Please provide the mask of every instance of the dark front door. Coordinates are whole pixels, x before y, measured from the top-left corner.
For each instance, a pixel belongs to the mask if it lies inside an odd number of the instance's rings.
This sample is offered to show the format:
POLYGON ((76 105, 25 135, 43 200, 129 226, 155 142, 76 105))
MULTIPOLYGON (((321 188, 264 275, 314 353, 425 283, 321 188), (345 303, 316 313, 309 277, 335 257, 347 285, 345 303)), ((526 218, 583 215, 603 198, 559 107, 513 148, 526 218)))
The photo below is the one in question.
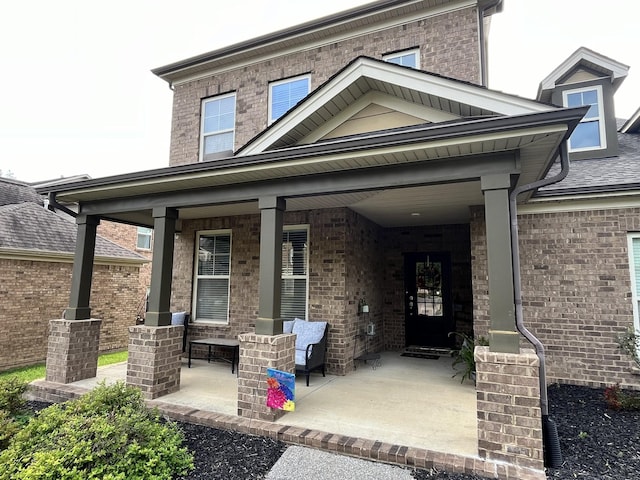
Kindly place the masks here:
POLYGON ((412 253, 405 255, 405 320, 406 346, 441 347, 449 347, 453 344, 453 340, 448 334, 455 329, 453 317, 451 295, 451 262, 449 253, 412 253))

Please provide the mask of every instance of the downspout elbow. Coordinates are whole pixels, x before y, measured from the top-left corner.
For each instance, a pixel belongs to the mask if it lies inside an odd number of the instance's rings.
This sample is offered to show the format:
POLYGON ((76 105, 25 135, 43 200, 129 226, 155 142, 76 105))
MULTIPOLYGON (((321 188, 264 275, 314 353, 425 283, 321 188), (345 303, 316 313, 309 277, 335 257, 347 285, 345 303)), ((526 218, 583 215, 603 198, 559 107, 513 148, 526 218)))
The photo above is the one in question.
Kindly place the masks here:
POLYGON ((52 211, 59 210, 75 218, 76 218, 78 214, 72 210, 65 206, 57 202, 56 196, 56 192, 49 192, 48 197, 48 209, 52 211))

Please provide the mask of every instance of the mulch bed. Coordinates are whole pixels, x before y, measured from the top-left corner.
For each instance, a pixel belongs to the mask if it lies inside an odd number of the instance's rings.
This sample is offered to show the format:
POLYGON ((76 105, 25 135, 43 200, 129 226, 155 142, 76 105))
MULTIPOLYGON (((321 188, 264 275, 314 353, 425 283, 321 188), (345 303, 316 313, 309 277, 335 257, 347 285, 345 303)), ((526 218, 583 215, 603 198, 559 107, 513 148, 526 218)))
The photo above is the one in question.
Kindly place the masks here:
MULTIPOLYGON (((557 427, 563 458, 562 468, 546 470, 549 480, 626 480, 640 478, 640 411, 616 411, 608 409, 605 403, 603 390, 569 385, 554 385, 549 388, 550 415, 557 427)), ((232 480, 262 479, 275 463, 286 448, 286 444, 271 439, 185 423, 179 423, 185 434, 185 444, 194 453, 196 469, 183 480, 225 479, 232 480)), ((479 480, 480 476, 416 470, 411 473, 418 480, 479 480)), ((39 402, 29 402, 32 409, 42 408, 47 405, 39 402)))

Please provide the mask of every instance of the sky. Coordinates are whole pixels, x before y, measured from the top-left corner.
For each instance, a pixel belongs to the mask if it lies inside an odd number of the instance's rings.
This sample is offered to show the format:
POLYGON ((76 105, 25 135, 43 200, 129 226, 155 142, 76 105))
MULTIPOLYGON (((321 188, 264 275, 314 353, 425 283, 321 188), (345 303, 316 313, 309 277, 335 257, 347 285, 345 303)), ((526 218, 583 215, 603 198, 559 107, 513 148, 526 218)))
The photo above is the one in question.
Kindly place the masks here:
MULTIPOLYGON (((167 83, 151 73, 151 69, 369 2, 361 0, 326 0, 301 4, 299 0, 237 0, 233 3, 210 0, 112 0, 108 3, 89 0, 33 0, 11 2, 4 6, 0 22, 0 171, 26 183, 86 173, 94 178, 168 166, 172 95, 167 83)), ((616 116, 628 119, 640 106, 640 58, 637 47, 640 37, 637 21, 640 5, 636 0, 504 0, 504 11, 493 16, 489 35, 489 88, 534 99, 540 82, 581 45, 631 67, 629 74, 616 95, 616 116)))

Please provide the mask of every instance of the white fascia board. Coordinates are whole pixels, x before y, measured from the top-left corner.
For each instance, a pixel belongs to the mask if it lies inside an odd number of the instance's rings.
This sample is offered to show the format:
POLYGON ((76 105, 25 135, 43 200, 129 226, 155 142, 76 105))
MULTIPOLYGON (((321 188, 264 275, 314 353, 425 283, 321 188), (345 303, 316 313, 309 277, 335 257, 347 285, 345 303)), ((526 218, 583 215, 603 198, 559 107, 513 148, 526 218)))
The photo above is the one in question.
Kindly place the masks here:
POLYGON ((526 204, 518 205, 518 215, 532 214, 557 213, 579 211, 589 211, 605 209, 619 209, 636 208, 640 207, 640 191, 634 192, 617 192, 598 194, 569 195, 554 197, 532 198, 528 200, 526 204))
MULTIPOLYGON (((4 259, 15 260, 74 264, 74 253, 29 249, 0 248, 0 258, 4 259)), ((151 261, 143 258, 138 259, 119 257, 96 256, 93 262, 97 265, 130 266, 140 266, 145 263, 149 263, 151 261)))

